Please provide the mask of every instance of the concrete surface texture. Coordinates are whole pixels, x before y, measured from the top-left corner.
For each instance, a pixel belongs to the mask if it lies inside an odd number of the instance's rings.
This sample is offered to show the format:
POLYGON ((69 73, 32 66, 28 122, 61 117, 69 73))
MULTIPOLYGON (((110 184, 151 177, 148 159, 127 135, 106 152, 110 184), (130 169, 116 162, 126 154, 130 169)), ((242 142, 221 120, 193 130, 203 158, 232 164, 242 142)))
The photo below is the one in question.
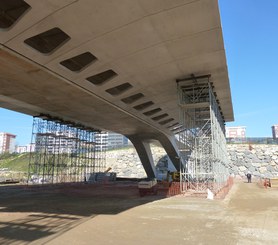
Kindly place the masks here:
POLYGON ((155 140, 161 143, 177 169, 180 165, 177 148, 174 138, 175 126, 179 124, 179 111, 176 80, 192 76, 211 75, 210 79, 225 121, 233 121, 233 110, 217 0, 191 1, 187 0, 159 1, 149 1, 143 0, 118 2, 98 0, 28 1, 14 1, 4 0, 0 10, 4 13, 1 17, 0 54, 0 106, 9 109, 35 116, 43 114, 102 130, 110 130, 127 136, 133 143, 149 177, 154 177, 154 167, 148 143, 155 140))
POLYGON ((97 0, 81 0, 45 1, 27 0, 29 7, 10 27, 3 28, 0 38, 1 47, 0 70, 0 106, 32 115, 43 113, 80 123, 96 128, 110 130, 127 135, 147 135, 149 139, 162 132, 167 135, 173 135, 168 126, 178 122, 178 113, 176 79, 190 76, 191 74, 200 75, 212 74, 211 79, 226 121, 234 120, 221 26, 217 0, 190 1, 186 0, 160 1, 150 1, 143 0, 118 2, 97 0), (98 78, 98 83, 93 83, 86 79, 112 69, 114 76, 98 78), (152 120, 153 115, 147 115, 143 113, 154 109, 160 109, 154 116, 165 114, 168 116, 160 120, 152 120), (36 40, 31 39, 54 28, 62 31, 58 36, 45 34, 36 40), (89 63, 90 58, 67 61, 85 53, 95 56, 89 63), (56 48, 48 52, 38 50, 49 45, 56 48), (69 38, 55 46, 55 44, 65 33, 69 38), (77 69, 72 70, 63 65, 65 61, 77 69), (162 120, 174 119, 165 124, 159 124, 162 120), (136 100, 130 96, 139 95, 136 100), (145 103, 150 103, 141 107, 145 103))
POLYGON ((146 196, 140 199, 136 186, 127 184, 125 188, 115 187, 112 192, 108 187, 76 186, 45 189, 20 190, 15 188, 10 189, 1 187, 0 212, 0 244, 7 244, 151 244, 228 244, 232 245, 241 244, 278 244, 278 238, 277 230, 278 224, 278 189, 265 189, 254 183, 237 182, 225 199, 211 200, 180 196, 165 198, 161 195, 155 196, 146 196))

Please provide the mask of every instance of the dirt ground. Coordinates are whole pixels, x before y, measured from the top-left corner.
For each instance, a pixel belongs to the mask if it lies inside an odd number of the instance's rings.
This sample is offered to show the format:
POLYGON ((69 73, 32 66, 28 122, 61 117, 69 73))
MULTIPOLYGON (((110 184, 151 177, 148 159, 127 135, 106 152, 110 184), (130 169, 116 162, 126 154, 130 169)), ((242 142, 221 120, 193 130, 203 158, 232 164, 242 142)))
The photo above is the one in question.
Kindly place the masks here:
POLYGON ((106 244, 134 245, 139 244, 236 244, 278 244, 278 189, 266 189, 259 187, 256 182, 251 184, 240 182, 235 184, 225 199, 209 200, 201 198, 178 196, 167 198, 159 192, 157 196, 149 195, 140 198, 135 183, 123 182, 124 183, 101 186, 91 185, 80 185, 48 187, 0 186, 0 244, 106 244))

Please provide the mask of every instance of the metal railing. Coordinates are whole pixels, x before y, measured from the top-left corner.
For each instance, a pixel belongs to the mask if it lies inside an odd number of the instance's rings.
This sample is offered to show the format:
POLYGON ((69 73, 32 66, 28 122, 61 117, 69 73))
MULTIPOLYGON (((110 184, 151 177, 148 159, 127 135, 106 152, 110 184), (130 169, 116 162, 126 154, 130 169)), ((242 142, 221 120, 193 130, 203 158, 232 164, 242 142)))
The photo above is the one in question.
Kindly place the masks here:
POLYGON ((187 191, 199 192, 206 193, 208 189, 214 193, 216 193, 222 189, 226 184, 229 177, 230 176, 226 173, 221 173, 214 172, 212 173, 199 173, 195 174, 185 173, 181 175, 181 192, 183 193, 187 191))
POLYGON ((227 143, 230 144, 271 144, 278 145, 278 139, 274 139, 270 137, 246 137, 244 138, 226 138, 227 143))

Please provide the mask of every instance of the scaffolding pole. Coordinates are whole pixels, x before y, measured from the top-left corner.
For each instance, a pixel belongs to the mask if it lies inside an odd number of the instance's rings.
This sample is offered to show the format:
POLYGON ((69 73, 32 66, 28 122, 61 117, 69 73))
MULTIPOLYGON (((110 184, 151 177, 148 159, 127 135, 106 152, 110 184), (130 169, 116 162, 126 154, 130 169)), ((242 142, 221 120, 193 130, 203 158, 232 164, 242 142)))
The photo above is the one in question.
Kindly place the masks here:
POLYGON ((51 183, 81 182, 86 181, 86 178, 98 171, 104 171, 105 169, 105 147, 102 148, 96 147, 95 136, 97 134, 101 134, 101 132, 91 128, 69 122, 65 122, 59 119, 43 116, 35 117, 33 119, 32 142, 35 146, 34 152, 30 153, 28 176, 28 183, 38 184, 51 183))
POLYGON ((180 125, 182 125, 182 130, 179 131, 178 136, 180 154, 186 164, 181 170, 181 191, 184 192, 190 190, 198 192, 203 192, 209 189, 215 193, 225 186, 229 176, 227 157, 225 133, 224 120, 211 83, 210 82, 210 75, 196 77, 193 75, 189 78, 177 80, 179 110, 180 118, 180 125))

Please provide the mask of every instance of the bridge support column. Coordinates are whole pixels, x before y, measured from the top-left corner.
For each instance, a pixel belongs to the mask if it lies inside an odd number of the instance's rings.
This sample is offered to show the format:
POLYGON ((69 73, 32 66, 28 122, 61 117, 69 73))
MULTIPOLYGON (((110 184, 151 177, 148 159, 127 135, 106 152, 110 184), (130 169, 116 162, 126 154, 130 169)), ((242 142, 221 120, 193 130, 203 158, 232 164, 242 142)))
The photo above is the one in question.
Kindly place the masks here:
POLYGON ((178 147, 176 143, 176 140, 174 136, 170 137, 165 135, 161 136, 158 139, 160 143, 165 150, 172 162, 177 171, 180 171, 182 158, 180 158, 178 147))
POLYGON ((154 178, 156 177, 156 173, 154 163, 150 146, 150 143, 142 140, 140 138, 134 137, 129 137, 130 140, 134 146, 142 163, 143 166, 148 177, 149 178, 154 178))

